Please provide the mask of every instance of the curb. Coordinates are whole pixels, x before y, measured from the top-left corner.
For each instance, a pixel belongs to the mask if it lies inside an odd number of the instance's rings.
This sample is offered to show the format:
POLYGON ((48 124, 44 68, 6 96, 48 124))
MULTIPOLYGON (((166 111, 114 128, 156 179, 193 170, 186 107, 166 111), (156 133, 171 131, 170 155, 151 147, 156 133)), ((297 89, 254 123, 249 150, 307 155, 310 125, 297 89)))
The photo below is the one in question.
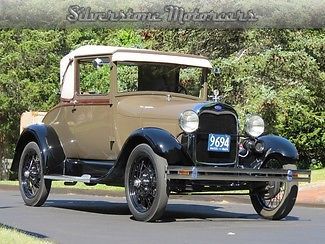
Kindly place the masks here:
POLYGON ((310 205, 318 207, 325 207, 325 183, 323 182, 320 182, 316 183, 311 183, 307 185, 300 187, 298 195, 297 200, 300 204, 307 205, 305 204, 310 205))
MULTIPOLYGON (((203 201, 221 203, 229 203, 252 204, 248 195, 219 195, 171 195, 170 198, 173 199, 189 200, 196 201, 203 201)), ((318 198, 320 199, 314 197, 315 191, 319 192, 319 186, 307 186, 301 188, 298 193, 297 201, 296 202, 296 206, 308 207, 313 208, 325 208, 325 203, 324 199, 318 198), (309 189, 313 189, 312 191, 309 189)), ((124 191, 119 192, 115 191, 106 190, 82 189, 72 188, 51 188, 51 194, 66 194, 83 195, 111 197, 125 197, 124 191)), ((18 186, 10 185, 0 185, 0 190, 14 191, 18 191, 18 186)), ((322 191, 324 192, 324 197, 325 199, 325 187, 322 187, 322 191)))

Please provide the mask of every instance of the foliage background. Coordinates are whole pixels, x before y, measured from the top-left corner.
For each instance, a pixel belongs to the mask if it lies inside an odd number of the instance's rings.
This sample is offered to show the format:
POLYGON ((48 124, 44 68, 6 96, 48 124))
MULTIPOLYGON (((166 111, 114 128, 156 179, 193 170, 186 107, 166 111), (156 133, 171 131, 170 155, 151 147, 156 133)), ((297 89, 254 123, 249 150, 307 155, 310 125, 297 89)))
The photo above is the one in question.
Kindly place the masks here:
POLYGON ((282 135, 295 143, 300 153, 300 159, 299 166, 303 168, 316 167, 321 167, 325 157, 325 114, 324 110, 325 98, 325 29, 290 30, 286 29, 209 30, 183 29, 166 30, 158 29, 77 29, 57 29, 45 30, 23 29, 0 29, 0 159, 12 158, 16 141, 19 135, 19 126, 20 114, 27 110, 41 110, 46 111, 58 102, 59 70, 59 60, 71 50, 86 44, 96 44, 148 48, 159 50, 197 54, 207 56, 212 60, 215 66, 221 67, 222 73, 218 78, 209 80, 209 88, 218 88, 225 97, 225 101, 236 107, 243 122, 247 113, 257 113, 263 116, 267 125, 267 132, 282 135))

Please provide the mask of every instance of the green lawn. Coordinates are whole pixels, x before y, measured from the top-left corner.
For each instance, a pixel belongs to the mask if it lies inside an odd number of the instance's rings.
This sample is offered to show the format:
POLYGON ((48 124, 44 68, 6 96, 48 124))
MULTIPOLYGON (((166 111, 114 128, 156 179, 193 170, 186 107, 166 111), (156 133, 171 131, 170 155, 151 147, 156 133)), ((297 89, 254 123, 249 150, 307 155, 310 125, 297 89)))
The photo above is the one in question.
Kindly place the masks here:
POLYGON ((321 169, 315 170, 312 170, 311 177, 311 181, 312 183, 316 182, 325 181, 325 168, 321 169))
POLYGON ((30 236, 18 231, 14 229, 9 229, 5 227, 1 227, 1 224, 0 226, 0 244, 15 244, 19 243, 30 244, 50 244, 51 242, 30 236))

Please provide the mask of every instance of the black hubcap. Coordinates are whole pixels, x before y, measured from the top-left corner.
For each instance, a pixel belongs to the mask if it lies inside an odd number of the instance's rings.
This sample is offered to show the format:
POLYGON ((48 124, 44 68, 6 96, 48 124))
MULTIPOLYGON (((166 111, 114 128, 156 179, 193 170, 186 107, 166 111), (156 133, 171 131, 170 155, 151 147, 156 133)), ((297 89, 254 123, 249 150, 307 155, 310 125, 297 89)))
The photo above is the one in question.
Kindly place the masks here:
POLYGON ((155 170, 150 158, 145 155, 141 155, 135 159, 130 171, 129 180, 128 185, 129 183, 129 191, 131 200, 136 210, 143 213, 149 210, 152 205, 156 195, 157 191, 156 179, 156 175, 155 170))
POLYGON ((22 170, 21 175, 21 185, 25 195, 28 198, 32 198, 36 196, 39 190, 40 186, 41 175, 40 164, 40 160, 38 154, 32 148, 31 150, 27 152, 23 160, 22 170))

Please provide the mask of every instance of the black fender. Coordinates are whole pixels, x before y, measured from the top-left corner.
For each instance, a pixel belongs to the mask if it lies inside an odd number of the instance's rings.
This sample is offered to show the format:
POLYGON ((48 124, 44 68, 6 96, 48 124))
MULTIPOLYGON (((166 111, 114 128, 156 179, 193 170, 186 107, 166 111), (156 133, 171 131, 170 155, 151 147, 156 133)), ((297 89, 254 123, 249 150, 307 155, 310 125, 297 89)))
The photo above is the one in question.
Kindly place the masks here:
POLYGON ((51 126, 43 124, 33 124, 24 129, 18 140, 16 147, 13 161, 11 171, 16 172, 18 171, 19 164, 21 155, 24 148, 29 142, 33 141, 37 143, 40 149, 44 168, 44 174, 63 174, 63 169, 64 165, 65 155, 59 139, 55 130, 51 126))
POLYGON ((299 158, 299 155, 295 145, 288 140, 282 137, 274 135, 265 135, 258 138, 258 140, 262 142, 264 145, 264 160, 262 161, 266 162, 271 158, 275 158, 284 163, 296 163, 299 158))
POLYGON ((126 165, 129 156, 132 150, 138 145, 142 143, 148 144, 153 150, 156 154, 166 159, 168 165, 195 166, 192 160, 180 142, 171 134, 167 131, 159 128, 151 127, 136 129, 128 138, 124 144, 119 155, 116 163, 107 176, 110 178, 123 178, 126 165))

